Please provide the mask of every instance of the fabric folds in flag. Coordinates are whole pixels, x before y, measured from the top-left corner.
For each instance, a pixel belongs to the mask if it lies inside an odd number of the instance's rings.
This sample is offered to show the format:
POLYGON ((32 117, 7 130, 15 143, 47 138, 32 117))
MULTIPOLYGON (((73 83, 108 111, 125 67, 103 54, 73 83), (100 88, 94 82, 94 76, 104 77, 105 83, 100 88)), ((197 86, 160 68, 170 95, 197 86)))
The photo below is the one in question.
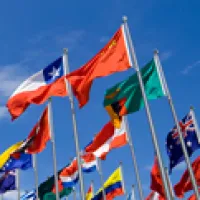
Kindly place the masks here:
POLYGON ((42 70, 33 75, 20 84, 21 85, 16 89, 8 100, 7 105, 9 111, 11 115, 13 120, 20 116, 27 108, 30 104, 43 104, 48 99, 52 96, 60 96, 62 97, 67 95, 67 94, 63 73, 63 66, 62 57, 60 57, 42 70))
POLYGON ((112 122, 108 122, 98 134, 96 134, 92 142, 91 142, 85 147, 85 151, 88 152, 92 152, 95 156, 100 158, 102 159, 106 159, 107 154, 113 149, 122 147, 122 146, 126 145, 128 140, 126 126, 125 122, 124 117, 123 117, 120 123, 120 128, 115 128, 112 122))
MULTIPOLYGON (((123 181, 122 176, 121 169, 120 167, 113 172, 113 173, 107 180, 103 185, 107 200, 111 200, 116 197, 119 196, 124 195, 123 181)), ((101 200, 103 197, 102 188, 99 189, 99 190, 92 199, 93 200, 101 200)))
POLYGON ((90 89, 91 89, 93 81, 97 78, 107 76, 113 74, 113 73, 123 71, 128 69, 131 65, 126 44, 126 40, 124 32, 124 28, 123 24, 120 28, 114 35, 110 40, 93 58, 80 68, 78 69, 66 76, 70 83, 72 87, 73 92, 79 102, 79 106, 82 107, 88 102, 89 98, 90 89))
MULTIPOLYGON (((134 74, 127 79, 123 81, 118 83, 114 86, 113 87, 106 90, 105 94, 104 103, 103 103, 105 108, 110 116, 112 121, 117 128, 119 125, 120 117, 140 110, 140 109, 144 107, 144 102, 141 91, 138 79, 137 74, 134 74)), ((141 73, 145 91, 148 100, 152 100, 157 99, 164 96, 165 92, 163 91, 161 83, 158 72, 157 73, 156 63, 152 59, 146 66, 141 69, 141 73)))
POLYGON ((20 200, 37 200, 36 197, 36 190, 34 190, 36 189, 32 190, 28 192, 27 192, 20 197, 20 200))
POLYGON ((24 144, 21 149, 23 152, 23 149, 26 153, 30 154, 34 154, 39 153, 44 150, 45 146, 46 148, 46 144, 51 138, 51 134, 50 132, 48 112, 48 107, 46 107, 40 119, 36 124, 30 133, 24 144))
POLYGON ((15 171, 9 171, 7 172, 3 175, 1 176, 0 181, 0 194, 2 194, 8 191, 15 190, 16 188, 16 176, 15 171))
POLYGON ((94 193, 93 189, 93 185, 91 184, 89 188, 87 193, 86 194, 85 200, 86 199, 87 200, 91 200, 94 195, 93 193, 94 193))
POLYGON ((160 173, 158 162, 158 160, 156 156, 155 159, 154 164, 151 171, 151 187, 150 185, 151 190, 155 191, 156 192, 161 196, 164 198, 165 196, 163 185, 162 180, 160 173))
POLYGON ((164 200, 166 199, 157 193, 158 192, 153 191, 152 191, 145 200, 164 200))
MULTIPOLYGON (((195 128, 193 116, 191 112, 189 112, 179 123, 183 136, 187 150, 189 156, 191 156, 196 150, 200 148, 200 144, 198 142, 196 129, 195 128)), ((167 153, 169 157, 170 161, 170 165, 169 169, 171 174, 172 168, 174 168, 178 164, 184 160, 184 156, 180 142, 179 136, 178 133, 176 125, 169 133, 167 136, 166 141, 166 145, 167 153)))
MULTIPOLYGON (((174 190, 177 197, 182 198, 183 198, 185 193, 193 189, 192 184, 190 180, 190 177, 187 169, 182 176, 180 181, 174 186, 174 190)), ((200 186, 200 156, 198 156, 198 157, 192 164, 192 169, 194 173, 195 178, 198 186, 200 186)))
POLYGON ((81 155, 81 159, 82 163, 81 162, 82 171, 86 173, 88 173, 92 172, 96 170, 98 163, 97 165, 97 160, 96 156, 92 153, 83 153, 85 154, 81 155))

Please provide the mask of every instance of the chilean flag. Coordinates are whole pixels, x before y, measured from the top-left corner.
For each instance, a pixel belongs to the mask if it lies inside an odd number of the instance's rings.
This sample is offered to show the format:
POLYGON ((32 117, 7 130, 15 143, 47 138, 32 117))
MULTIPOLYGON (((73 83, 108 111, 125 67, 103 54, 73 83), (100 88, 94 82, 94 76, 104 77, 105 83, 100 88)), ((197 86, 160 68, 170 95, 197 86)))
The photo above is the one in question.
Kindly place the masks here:
POLYGON ((122 118, 121 124, 119 129, 114 127, 115 126, 111 123, 113 122, 108 122, 103 128, 95 137, 92 142, 91 142, 85 147, 85 151, 87 152, 91 152, 97 157, 102 158, 100 159, 105 159, 107 154, 113 149, 121 147, 127 144, 128 141, 127 132, 126 126, 124 118, 122 118))
POLYGON ((52 96, 66 96, 67 94, 64 77, 63 74, 63 64, 62 57, 59 57, 59 58, 46 67, 42 70, 33 75, 24 81, 13 93, 9 99, 7 103, 7 106, 13 120, 20 116, 27 108, 30 104, 41 104, 43 103, 52 96))

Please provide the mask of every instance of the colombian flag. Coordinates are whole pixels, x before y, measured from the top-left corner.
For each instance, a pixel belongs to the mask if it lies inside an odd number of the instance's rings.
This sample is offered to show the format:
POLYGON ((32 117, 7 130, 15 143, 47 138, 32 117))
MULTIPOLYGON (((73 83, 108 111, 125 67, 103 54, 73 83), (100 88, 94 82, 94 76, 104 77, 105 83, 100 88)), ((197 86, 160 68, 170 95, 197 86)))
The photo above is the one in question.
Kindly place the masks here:
MULTIPOLYGON (((106 196, 106 200, 111 200, 116 197, 119 196, 124 195, 124 190, 122 174, 120 166, 119 168, 118 168, 114 171, 104 184, 104 191, 106 196)), ((103 196, 102 188, 100 188, 96 195, 91 199, 94 200, 100 200, 104 197, 103 196)))

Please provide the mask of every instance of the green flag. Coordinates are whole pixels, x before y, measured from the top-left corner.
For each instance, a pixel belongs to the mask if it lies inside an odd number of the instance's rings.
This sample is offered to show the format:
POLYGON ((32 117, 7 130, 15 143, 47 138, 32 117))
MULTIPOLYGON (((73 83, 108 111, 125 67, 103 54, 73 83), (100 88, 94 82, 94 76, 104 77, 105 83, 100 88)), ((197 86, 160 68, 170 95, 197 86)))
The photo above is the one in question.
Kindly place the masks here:
MULTIPOLYGON (((126 80, 122 81, 106 91, 104 101, 104 106, 111 118, 111 119, 116 127, 120 127, 120 117, 127 114, 135 112, 139 110, 144 107, 144 102, 141 91, 138 79, 137 74, 135 74, 131 76, 126 80)), ((146 66, 141 69, 141 73, 144 86, 146 94, 148 100, 152 100, 164 96, 164 93, 157 70, 154 60, 151 60, 146 66)))
MULTIPOLYGON (((48 178, 49 179, 45 181, 39 185, 38 189, 39 195, 39 199, 42 200, 54 200, 54 199, 56 200, 56 196, 54 192, 53 194, 54 182, 54 176, 52 176, 48 178)), ((59 188, 60 194, 59 192, 60 198, 61 198, 68 195, 72 192, 72 188, 69 188, 61 189, 59 184, 59 188)), ((63 169, 62 168, 59 172, 58 170, 58 174, 60 174, 63 169)))

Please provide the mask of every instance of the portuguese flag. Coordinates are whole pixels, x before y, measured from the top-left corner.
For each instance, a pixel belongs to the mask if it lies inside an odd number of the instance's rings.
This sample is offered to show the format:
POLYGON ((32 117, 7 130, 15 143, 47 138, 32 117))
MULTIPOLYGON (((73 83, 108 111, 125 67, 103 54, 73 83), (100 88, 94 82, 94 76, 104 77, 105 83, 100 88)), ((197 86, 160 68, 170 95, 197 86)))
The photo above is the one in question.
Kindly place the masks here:
MULTIPOLYGON (((42 200, 56 200, 55 187, 54 180, 54 176, 52 176, 48 178, 49 179, 39 185, 38 189, 39 191, 39 199, 42 200)), ((68 196, 72 191, 74 189, 70 188, 63 188, 61 180, 57 181, 59 182, 59 190, 60 198, 65 197, 63 196, 68 196)), ((62 169, 57 173, 60 174, 62 170, 62 169)))
MULTIPOLYGON (((130 113, 133 113, 140 110, 140 109, 144 107, 144 102, 138 80, 137 74, 134 74, 127 79, 117 84, 111 88, 107 90, 106 91, 104 101, 104 106, 110 116, 112 121, 116 127, 120 127, 120 119, 121 117, 130 113)), ((158 99, 160 97, 164 96, 164 91, 163 91, 161 83, 154 59, 153 58, 146 66, 141 69, 141 73, 145 91, 148 100, 158 99)))

